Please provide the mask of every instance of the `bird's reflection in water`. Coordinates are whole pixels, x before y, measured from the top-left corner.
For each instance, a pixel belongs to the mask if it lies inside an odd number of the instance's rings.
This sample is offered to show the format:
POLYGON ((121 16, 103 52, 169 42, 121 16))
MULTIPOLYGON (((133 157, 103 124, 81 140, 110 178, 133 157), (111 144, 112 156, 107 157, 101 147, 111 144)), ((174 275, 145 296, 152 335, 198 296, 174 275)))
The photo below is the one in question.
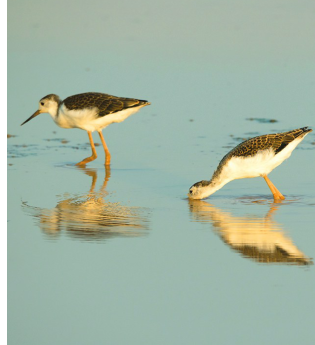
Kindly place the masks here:
POLYGON ((69 236, 83 240, 104 240, 115 237, 123 236, 125 237, 145 235, 148 228, 147 210, 143 208, 123 206, 119 203, 110 202, 105 200, 107 194, 106 189, 107 184, 110 178, 110 168, 107 166, 105 178, 102 185, 97 193, 95 190, 97 179, 97 171, 92 169, 80 168, 85 174, 92 177, 92 182, 89 192, 85 194, 69 196, 65 194, 55 207, 51 209, 30 206, 25 202, 22 204, 25 210, 36 218, 42 231, 51 238, 58 236, 63 230, 69 236))
POLYGON ((284 232, 280 224, 276 223, 272 218, 273 214, 278 208, 280 204, 272 204, 270 209, 265 217, 250 216, 240 217, 235 217, 230 213, 222 210, 204 201, 196 200, 190 200, 189 205, 192 216, 195 221, 211 223, 214 230, 221 238, 225 243, 245 257, 260 263, 272 264, 270 263, 298 265, 310 265, 314 263, 298 249, 292 241, 284 232))

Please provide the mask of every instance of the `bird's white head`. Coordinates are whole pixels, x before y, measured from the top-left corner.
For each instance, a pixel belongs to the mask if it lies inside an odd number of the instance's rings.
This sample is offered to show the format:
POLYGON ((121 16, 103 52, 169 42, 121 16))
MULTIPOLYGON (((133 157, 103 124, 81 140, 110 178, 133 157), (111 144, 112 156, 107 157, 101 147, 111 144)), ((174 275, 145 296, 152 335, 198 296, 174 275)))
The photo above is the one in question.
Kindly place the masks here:
POLYGON ((22 125, 23 125, 35 117, 42 113, 48 113, 54 118, 55 118, 58 112, 59 105, 61 101, 59 97, 60 96, 58 96, 54 94, 49 94, 41 99, 39 102, 39 107, 37 111, 34 114, 21 124, 22 125))

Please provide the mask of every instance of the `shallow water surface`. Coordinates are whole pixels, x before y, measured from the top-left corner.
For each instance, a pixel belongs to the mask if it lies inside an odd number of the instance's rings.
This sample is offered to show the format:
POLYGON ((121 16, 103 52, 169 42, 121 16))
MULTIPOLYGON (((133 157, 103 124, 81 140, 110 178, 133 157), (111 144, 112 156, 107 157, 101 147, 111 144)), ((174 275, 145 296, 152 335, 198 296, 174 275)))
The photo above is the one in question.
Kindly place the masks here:
POLYGON ((243 140, 258 135, 280 132, 309 125, 315 130, 314 113, 315 74, 314 23, 314 2, 264 1, 264 5, 244 0, 237 5, 227 1, 161 2, 121 2, 77 1, 75 6, 54 1, 24 3, 20 1, 9 3, 8 158, 8 328, 9 344, 35 345, 134 344, 223 344, 315 344, 315 288, 314 262, 315 254, 315 132, 309 133, 288 159, 268 176, 287 199, 276 204, 263 178, 232 181, 205 201, 188 201, 187 196, 190 185, 203 179, 209 179, 223 156, 243 140), (21 127, 22 123, 37 109, 39 99, 50 93, 59 94, 62 98, 89 90, 148 100, 152 103, 122 123, 109 126, 103 132, 112 156, 111 169, 105 169, 103 148, 94 134, 98 158, 82 169, 74 165, 91 153, 87 134, 82 130, 57 128, 48 115, 43 114, 21 127))
MULTIPOLYGON (((248 214, 242 217, 235 217, 230 213, 222 210, 206 202, 197 200, 199 201, 190 201, 190 207, 193 219, 204 223, 209 222, 213 231, 220 236, 223 242, 246 258, 252 259, 257 262, 269 264, 272 263, 277 263, 303 265, 312 265, 313 261, 309 258, 295 246, 293 242, 286 234, 281 224, 274 221, 274 216, 280 207, 279 203, 271 203, 270 208, 264 217, 248 214)), ((265 200, 253 200, 250 202, 260 203, 265 200)))
POLYGON ((92 178, 91 183, 91 187, 87 193, 70 195, 67 193, 58 197, 59 200, 56 206, 50 209, 32 206, 23 201, 22 206, 25 212, 37 219, 36 223, 44 233, 53 238, 59 236, 61 232, 65 232, 70 236, 74 238, 90 240, 104 240, 112 237, 125 236, 138 236, 146 234, 144 230, 148 229, 147 219, 140 216, 144 209, 122 205, 118 202, 114 203, 106 200, 107 193, 106 186, 110 177, 110 169, 108 166, 106 169, 104 180, 98 191, 94 191, 97 180, 97 171, 93 169, 80 168, 84 173, 92 178))
MULTIPOLYGON (((312 338, 313 301, 314 215, 315 196, 312 175, 307 173, 292 186, 291 182, 298 164, 287 163, 287 174, 277 179, 282 191, 291 189, 293 193, 284 193, 287 199, 279 203, 274 202, 263 179, 233 181, 208 199, 201 201, 189 201, 185 196, 196 172, 192 166, 181 173, 176 167, 172 172, 161 164, 148 168, 143 160, 138 168, 123 168, 130 164, 122 161, 117 153, 118 167, 105 170, 101 157, 84 169, 74 167, 73 162, 61 163, 63 148, 56 150, 54 146, 29 145, 23 155, 12 157, 17 146, 9 144, 9 187, 8 258, 9 262, 9 318, 12 329, 9 333, 13 343, 69 343, 85 344, 92 338, 97 340, 108 339, 108 343, 157 343, 191 343, 195 337, 199 343, 207 343, 210 338, 216 343, 230 343, 235 335, 243 339, 244 324, 252 330, 244 336, 251 343, 251 334, 260 335, 262 345, 269 337, 264 335, 266 322, 270 328, 277 327, 277 335, 282 338, 295 334, 301 330, 312 338), (219 330, 225 324, 230 324, 233 337, 226 332, 222 340, 219 330), (299 322, 303 314, 303 327, 299 322), (51 341, 44 341, 49 334, 51 341), (17 326, 19 333, 12 331, 17 326), (188 338, 182 339, 182 332, 188 338)), ((71 154, 68 149, 64 149, 66 158, 77 161, 87 153, 80 149, 71 154)), ((297 150, 294 156, 298 162, 307 161, 309 150, 297 150)))

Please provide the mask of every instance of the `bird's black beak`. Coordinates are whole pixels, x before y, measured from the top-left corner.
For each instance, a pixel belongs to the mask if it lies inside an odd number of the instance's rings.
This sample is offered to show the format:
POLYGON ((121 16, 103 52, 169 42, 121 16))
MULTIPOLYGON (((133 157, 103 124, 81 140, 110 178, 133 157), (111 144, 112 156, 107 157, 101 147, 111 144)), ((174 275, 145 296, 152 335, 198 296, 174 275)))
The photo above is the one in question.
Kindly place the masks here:
POLYGON ((21 124, 21 127, 23 125, 32 119, 40 114, 42 112, 39 110, 37 110, 34 114, 21 124))

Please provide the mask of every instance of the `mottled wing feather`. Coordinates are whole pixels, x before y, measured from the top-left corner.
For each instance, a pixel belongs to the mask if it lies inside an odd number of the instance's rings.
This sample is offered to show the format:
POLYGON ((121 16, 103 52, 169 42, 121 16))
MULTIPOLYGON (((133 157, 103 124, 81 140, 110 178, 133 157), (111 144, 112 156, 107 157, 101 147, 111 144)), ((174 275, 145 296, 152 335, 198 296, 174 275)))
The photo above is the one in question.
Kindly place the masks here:
POLYGON ((283 136, 280 134, 269 134, 267 135, 259 136, 245 141, 237 146, 230 152, 230 156, 243 157, 251 156, 256 155, 258 151, 265 150, 272 148, 275 151, 280 147, 282 142, 283 136))
POLYGON ((110 114, 132 107, 143 105, 147 103, 147 101, 140 100, 128 98, 122 98, 102 93, 95 93, 91 92, 89 93, 79 94, 66 98, 63 102, 69 110, 78 110, 88 108, 98 108, 98 113, 97 115, 101 117, 110 114))
POLYGON ((252 156, 263 150, 272 149, 274 150, 275 154, 277 154, 283 150, 288 144, 300 136, 304 135, 312 130, 306 127, 298 129, 287 132, 274 134, 269 134, 255 137, 247 140, 241 143, 225 155, 219 164, 215 172, 213 177, 217 176, 221 171, 226 162, 233 157, 247 157, 252 156))

